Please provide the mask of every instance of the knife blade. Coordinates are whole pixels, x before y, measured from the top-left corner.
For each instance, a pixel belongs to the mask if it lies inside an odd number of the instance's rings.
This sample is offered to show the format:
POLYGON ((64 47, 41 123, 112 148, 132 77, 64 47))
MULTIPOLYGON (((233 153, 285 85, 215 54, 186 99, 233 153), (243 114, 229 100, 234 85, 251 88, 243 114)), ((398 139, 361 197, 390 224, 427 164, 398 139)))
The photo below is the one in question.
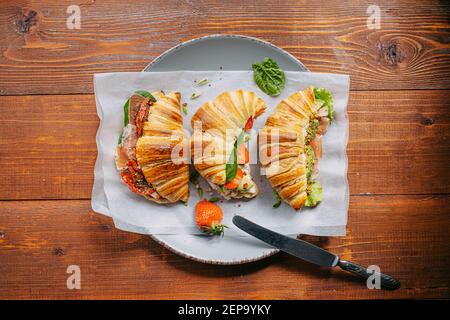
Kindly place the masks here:
POLYGON ((327 251, 308 242, 301 240, 292 238, 267 229, 248 220, 240 216, 237 215, 233 217, 233 223, 239 228, 264 242, 265 242, 285 252, 307 261, 321 266, 332 267, 336 266, 339 260, 339 257, 327 251))
POLYGON ((369 268, 364 267, 349 261, 340 260, 338 256, 310 243, 303 240, 296 239, 286 236, 265 228, 246 219, 237 215, 232 220, 235 225, 242 230, 264 242, 287 253, 309 262, 320 266, 329 267, 339 266, 341 269, 362 277, 370 281, 378 279, 379 288, 390 290, 394 290, 400 287, 400 282, 396 279, 388 275, 369 268))

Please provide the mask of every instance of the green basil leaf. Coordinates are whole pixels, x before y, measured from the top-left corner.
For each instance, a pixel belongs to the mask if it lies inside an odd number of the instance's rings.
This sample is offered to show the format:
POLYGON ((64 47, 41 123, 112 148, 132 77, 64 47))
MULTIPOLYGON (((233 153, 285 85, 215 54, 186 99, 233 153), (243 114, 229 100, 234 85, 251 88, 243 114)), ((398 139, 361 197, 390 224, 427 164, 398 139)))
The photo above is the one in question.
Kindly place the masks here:
POLYGON ((199 171, 193 170, 191 174, 190 173, 190 177, 189 179, 191 183, 196 184, 198 183, 198 179, 200 176, 201 175, 197 172, 199 171))
POLYGON ((282 199, 278 193, 277 191, 273 190, 273 194, 275 198, 276 202, 273 204, 273 208, 277 208, 281 205, 282 201, 282 199))
POLYGON ((271 96, 278 96, 284 88, 286 80, 284 71, 280 68, 276 62, 269 58, 265 58, 261 63, 256 63, 252 65, 253 73, 255 82, 262 91, 271 96))
POLYGON ((236 176, 238 168, 237 157, 237 150, 239 146, 243 143, 247 134, 246 134, 244 130, 243 129, 234 144, 233 149, 233 150, 226 165, 226 182, 230 181, 236 176))
POLYGON ((228 161, 226 165, 226 181, 227 183, 232 180, 234 179, 237 174, 238 169, 237 156, 237 146, 236 141, 233 148, 233 150, 228 161))
MULTIPOLYGON (((123 110, 124 108, 124 127, 126 127, 129 123, 129 112, 130 102, 130 98, 129 98, 124 105, 123 110)), ((140 95, 146 98, 150 98, 153 102, 156 102, 156 98, 150 93, 148 91, 142 90, 138 90, 134 93, 140 95)))
POLYGON ((209 203, 210 202, 214 203, 219 201, 220 199, 216 197, 213 197, 209 199, 209 203))
POLYGON ((124 127, 126 127, 129 123, 129 109, 130 99, 128 99, 124 105, 123 110, 124 108, 124 127))
POLYGON ((150 98, 153 102, 156 102, 156 98, 149 92, 144 90, 138 90, 136 91, 135 92, 135 93, 140 95, 146 98, 150 98))
POLYGON ((242 130, 236 141, 235 146, 236 144, 236 148, 238 148, 244 141, 245 143, 245 138, 248 134, 243 130, 242 130))

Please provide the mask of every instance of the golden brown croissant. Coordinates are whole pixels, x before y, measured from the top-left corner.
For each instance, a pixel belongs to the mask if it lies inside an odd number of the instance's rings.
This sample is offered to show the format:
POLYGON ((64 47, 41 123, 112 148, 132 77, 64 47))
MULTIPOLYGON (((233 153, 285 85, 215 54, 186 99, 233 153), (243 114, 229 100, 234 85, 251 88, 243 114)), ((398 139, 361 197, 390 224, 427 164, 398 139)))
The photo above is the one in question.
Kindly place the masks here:
POLYGON ((310 87, 303 91, 296 92, 279 103, 272 115, 269 116, 264 127, 259 132, 260 161, 267 177, 273 188, 280 198, 288 203, 297 210, 304 206, 315 206, 322 198, 322 187, 313 179, 318 175, 317 164, 317 159, 321 157, 321 139, 333 117, 331 94, 324 89, 317 89, 310 87), (316 96, 322 100, 316 100, 316 96))
POLYGON ((166 95, 162 92, 155 92, 150 94, 140 91, 132 96, 127 103, 129 108, 125 110, 125 129, 116 151, 116 166, 121 171, 122 179, 132 191, 152 201, 159 203, 173 203, 178 201, 187 202, 189 194, 189 169, 186 157, 184 153, 187 148, 187 139, 182 124, 182 117, 180 109, 180 93, 172 92, 166 95))
POLYGON ((191 140, 191 155, 195 169, 207 180, 210 185, 226 199, 243 197, 252 198, 258 194, 258 187, 253 181, 250 174, 249 157, 246 143, 254 120, 266 110, 266 103, 253 92, 240 90, 222 93, 213 100, 206 103, 198 109, 192 118, 191 125, 194 130, 191 140))

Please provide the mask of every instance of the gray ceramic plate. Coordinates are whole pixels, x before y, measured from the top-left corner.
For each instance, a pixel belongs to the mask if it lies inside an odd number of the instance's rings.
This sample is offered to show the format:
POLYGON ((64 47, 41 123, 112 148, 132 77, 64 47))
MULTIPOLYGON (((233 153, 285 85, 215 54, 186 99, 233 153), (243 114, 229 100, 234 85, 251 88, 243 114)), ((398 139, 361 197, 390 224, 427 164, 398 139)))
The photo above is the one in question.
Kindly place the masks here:
MULTIPOLYGON (((267 42, 254 38, 236 35, 212 35, 205 37, 194 39, 180 44, 168 50, 158 57, 147 66, 144 71, 165 71, 188 70, 200 71, 209 70, 249 70, 254 62, 260 61, 267 56, 278 62, 279 66, 286 71, 307 71, 306 67, 291 54, 267 42)), ((259 260, 277 253, 277 250, 254 238, 209 237, 194 235, 151 235, 153 239, 165 247, 182 256, 201 262, 215 264, 240 264, 259 260)))

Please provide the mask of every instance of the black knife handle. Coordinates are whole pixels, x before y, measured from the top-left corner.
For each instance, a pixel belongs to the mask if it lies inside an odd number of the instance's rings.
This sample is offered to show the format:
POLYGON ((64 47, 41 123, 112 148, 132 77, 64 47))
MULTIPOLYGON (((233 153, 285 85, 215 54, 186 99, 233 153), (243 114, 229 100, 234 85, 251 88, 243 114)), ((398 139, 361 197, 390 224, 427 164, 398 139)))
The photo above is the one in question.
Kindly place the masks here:
MULTIPOLYGON (((360 276, 366 278, 366 279, 373 275, 374 273, 370 273, 367 268, 348 261, 341 260, 337 263, 339 267, 344 270, 360 276)), ((394 290, 400 287, 400 282, 394 278, 388 275, 382 273, 374 272, 379 275, 380 279, 380 284, 382 289, 390 290, 394 290)))

